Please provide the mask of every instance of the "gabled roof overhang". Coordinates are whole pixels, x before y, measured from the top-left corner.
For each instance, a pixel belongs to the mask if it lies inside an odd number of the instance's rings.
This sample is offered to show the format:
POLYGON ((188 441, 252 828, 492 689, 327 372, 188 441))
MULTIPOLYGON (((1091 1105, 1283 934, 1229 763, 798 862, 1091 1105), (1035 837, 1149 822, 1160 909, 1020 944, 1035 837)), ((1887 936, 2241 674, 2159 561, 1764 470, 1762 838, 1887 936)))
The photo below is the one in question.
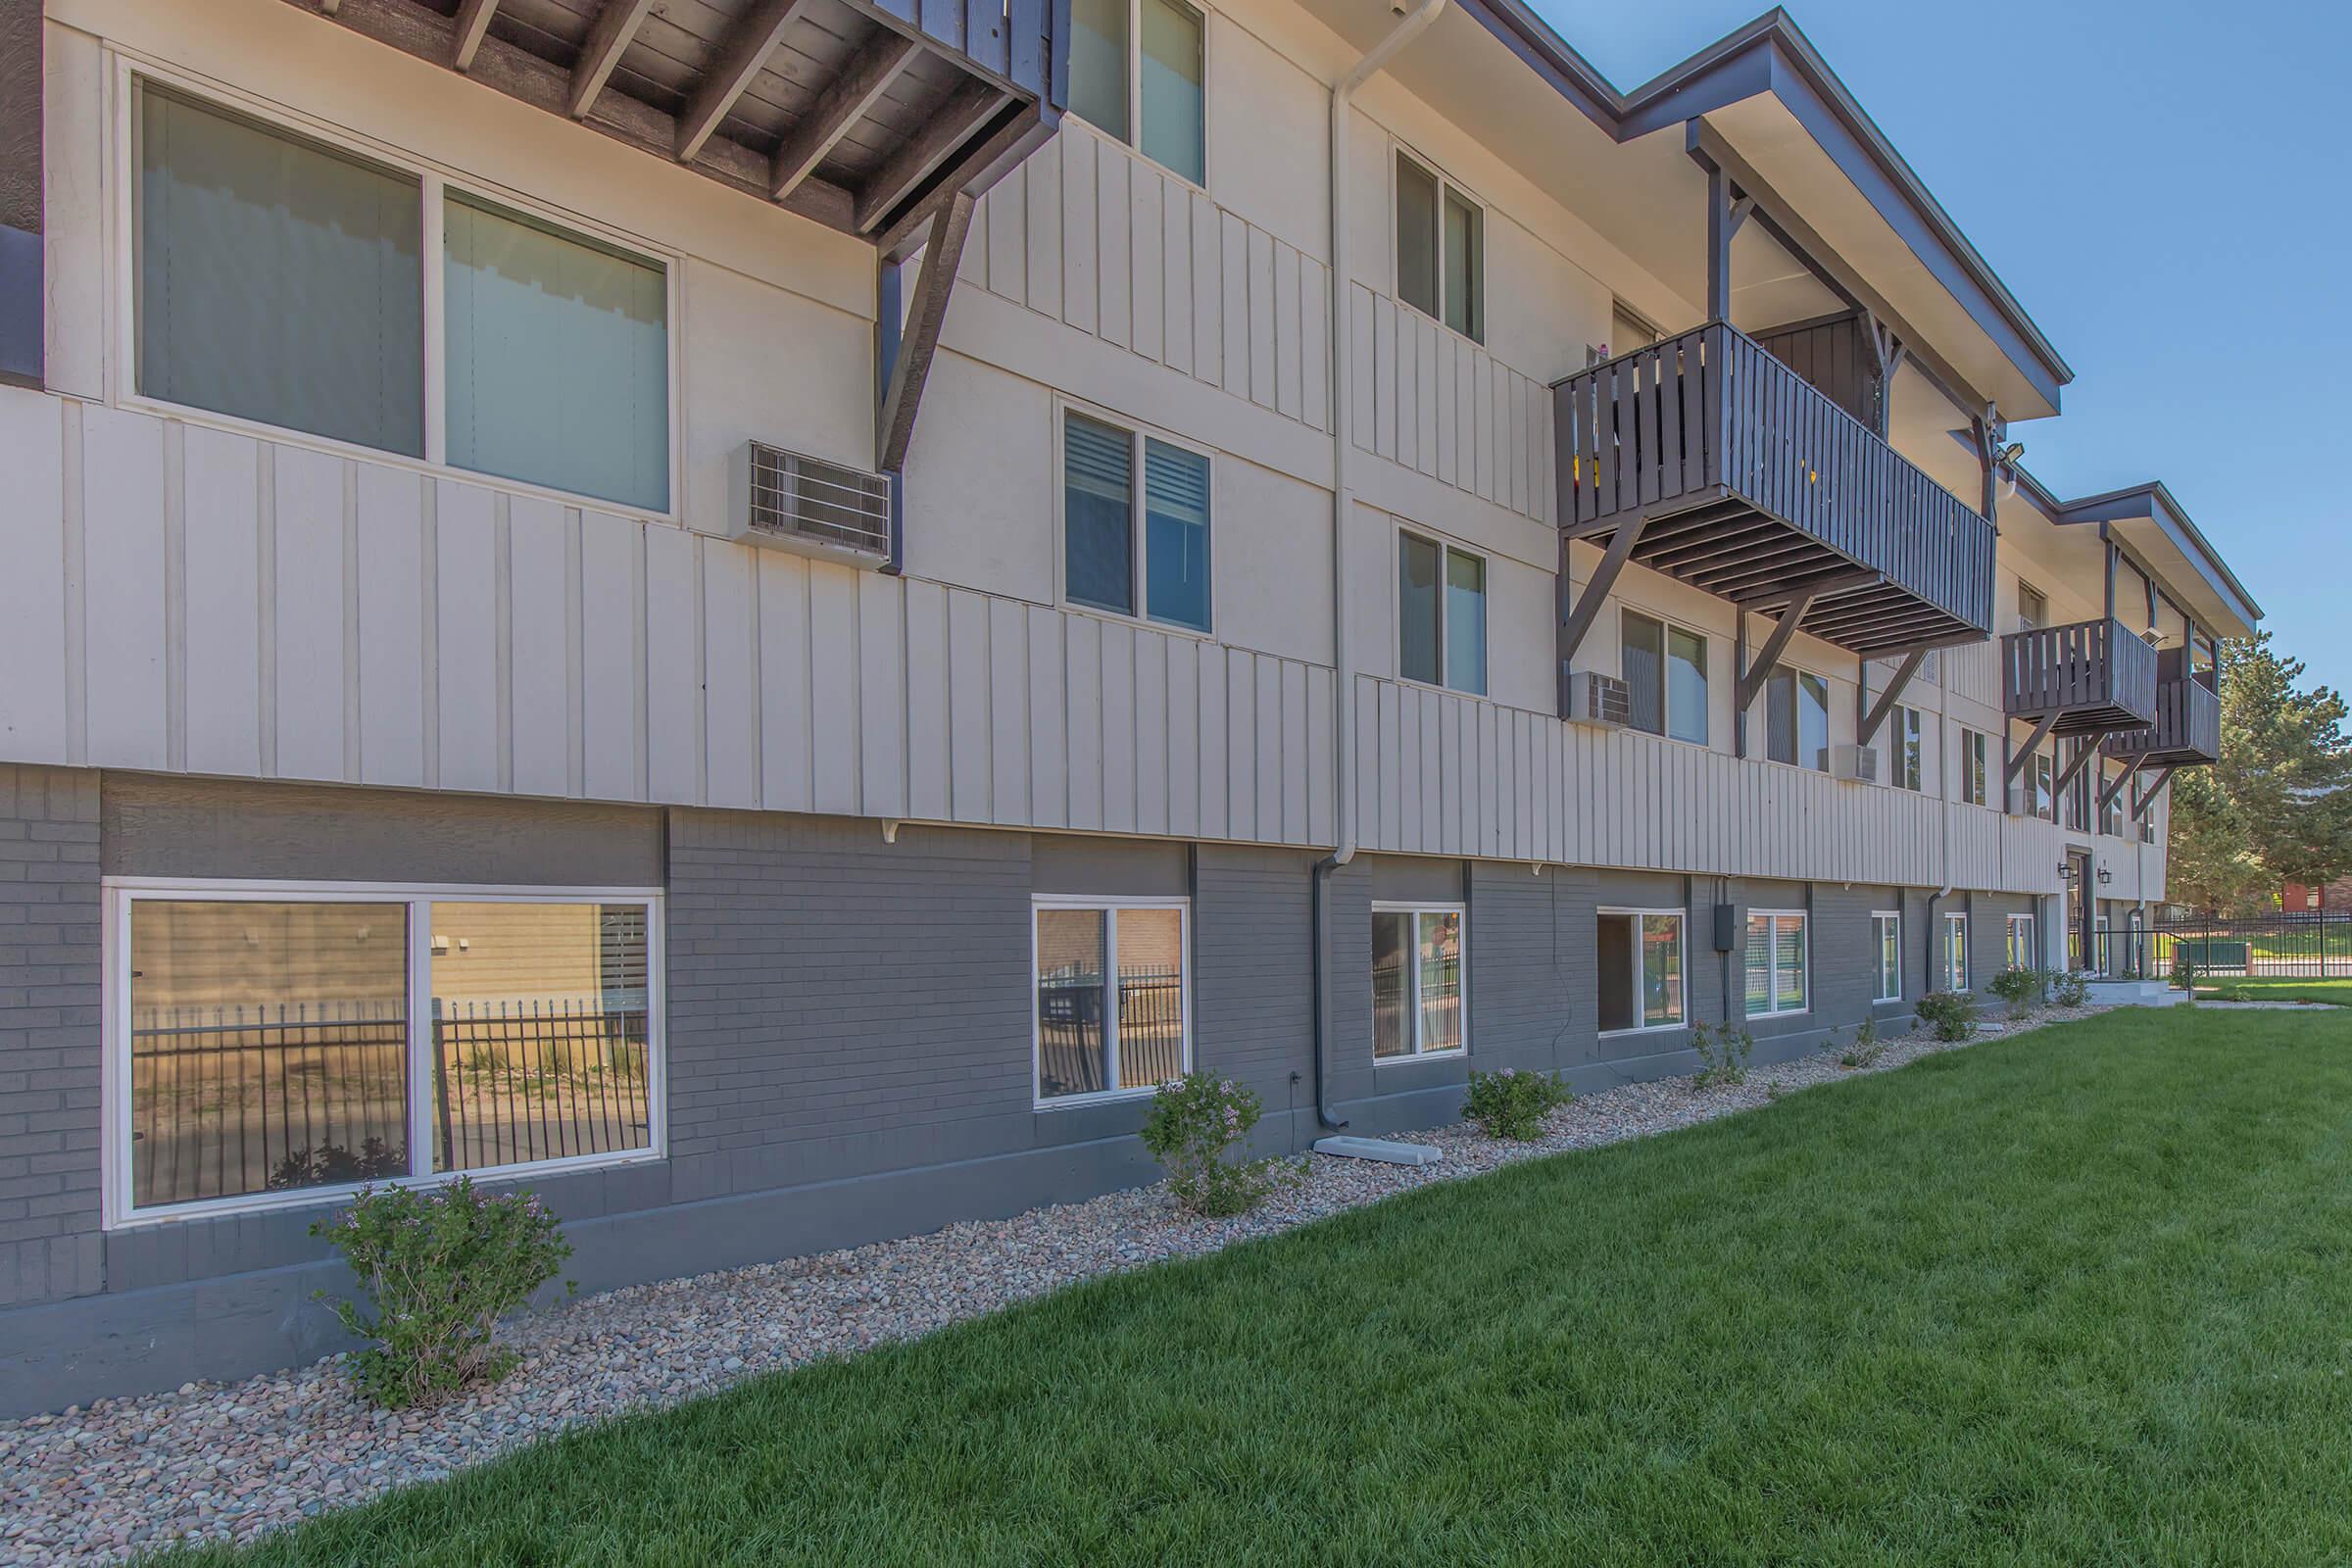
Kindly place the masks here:
POLYGON ((2131 487, 2057 505, 2055 516, 2059 525, 2102 525, 2159 576, 2167 591, 2181 599, 2203 628, 2225 638, 2249 636, 2264 612, 2161 481, 2150 481, 2131 487))
POLYGON ((1618 93, 1522 0, 1453 0, 1457 5, 1615 141, 1626 143, 1702 118, 1800 209, 1810 226, 1856 264, 1971 382, 1964 390, 1998 403, 2009 418, 2053 416, 2073 370, 1786 13, 1777 8, 1630 92, 1618 93))

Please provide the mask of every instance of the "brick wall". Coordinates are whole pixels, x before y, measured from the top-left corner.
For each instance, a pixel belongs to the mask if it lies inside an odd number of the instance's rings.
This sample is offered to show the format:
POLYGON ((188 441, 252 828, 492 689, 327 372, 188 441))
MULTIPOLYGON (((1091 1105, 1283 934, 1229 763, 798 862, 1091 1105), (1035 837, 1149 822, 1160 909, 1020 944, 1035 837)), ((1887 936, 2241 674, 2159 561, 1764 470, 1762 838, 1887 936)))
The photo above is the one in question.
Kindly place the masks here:
POLYGON ((102 1289, 100 1117, 101 1113, 99 792, 97 772, 0 765, 0 1305, 56 1300, 102 1289))

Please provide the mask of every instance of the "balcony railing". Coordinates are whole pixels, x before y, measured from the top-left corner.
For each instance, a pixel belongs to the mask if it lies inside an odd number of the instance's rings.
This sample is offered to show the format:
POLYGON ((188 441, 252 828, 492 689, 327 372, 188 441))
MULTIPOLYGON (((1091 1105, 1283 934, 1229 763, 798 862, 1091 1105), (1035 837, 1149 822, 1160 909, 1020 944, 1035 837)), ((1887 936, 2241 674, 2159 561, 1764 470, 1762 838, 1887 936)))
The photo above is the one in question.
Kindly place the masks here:
POLYGON ((2052 716, 2048 732, 2056 736, 2105 733, 2150 725, 2157 716, 2157 660, 2155 650, 2114 618, 2103 618, 2010 633, 2001 638, 2004 710, 2009 717, 2038 720, 2052 716))
POLYGON ((2198 679, 2160 666, 2155 720, 2149 727, 2111 735, 2102 746, 2106 756, 2138 765, 2166 766, 2204 765, 2219 761, 2220 727, 2219 695, 2198 679))
POLYGON ((1728 599, 1753 601, 1787 589, 1820 588, 1802 629, 1862 653, 1984 633, 1990 627, 1994 535, 1989 522, 1926 475, 1879 436, 1753 341, 1723 322, 1713 322, 1565 378, 1554 387, 1561 526, 1572 536, 1596 541, 1639 519, 1645 531, 1632 558, 1728 599))

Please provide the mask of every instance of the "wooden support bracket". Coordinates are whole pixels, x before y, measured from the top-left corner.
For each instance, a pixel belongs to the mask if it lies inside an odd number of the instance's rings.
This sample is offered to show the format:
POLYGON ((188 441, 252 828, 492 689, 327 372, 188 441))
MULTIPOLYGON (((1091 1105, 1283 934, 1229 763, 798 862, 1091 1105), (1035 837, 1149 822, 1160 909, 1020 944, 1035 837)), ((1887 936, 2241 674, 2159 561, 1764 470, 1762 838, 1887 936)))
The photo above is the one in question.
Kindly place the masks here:
POLYGON ((2097 800, 2097 811, 2103 815, 2106 809, 2132 782, 2138 772, 2136 766, 2130 766, 2112 779, 2104 782, 2097 800))
MULTIPOLYGON (((1567 716, 1570 662, 1590 630, 1621 571, 1630 559, 1646 526, 1646 519, 1638 517, 1617 529, 1594 574, 1574 605, 1562 615, 1557 642, 1560 715, 1567 716)), ((1561 582, 1567 583, 1567 538, 1561 537, 1561 582)))
POLYGON ((2061 797, 2091 757, 2097 754, 2100 742, 2105 732, 2083 737, 2075 756, 2055 781, 2053 788, 2053 797, 2061 797))
POLYGON ((1856 743, 1867 747, 1890 714, 1900 696, 1923 662, 1929 650, 1922 647, 1911 650, 1897 669, 1886 689, 1864 716, 1856 743))
POLYGON ((1814 597, 1813 590, 1806 590, 1789 600, 1781 612, 1772 633, 1758 650, 1748 669, 1740 675, 1736 710, 1743 714, 1751 706, 1797 627, 1814 597))
POLYGON ((957 192, 933 218, 912 303, 877 419, 877 469, 894 474, 903 468, 928 370, 936 350, 976 201, 968 192, 957 192))
POLYGON ((2005 741, 2013 749, 2005 763, 2002 782, 2005 803, 2009 789, 2028 759, 2036 754, 2060 715, 2054 710, 2045 714, 2038 722, 2031 738, 2023 748, 2015 748, 2013 742, 2005 741))
POLYGON ((2175 771, 2174 767, 2168 766, 2160 770, 2145 793, 2136 797, 2132 809, 2132 816, 2135 821, 2142 819, 2175 771))

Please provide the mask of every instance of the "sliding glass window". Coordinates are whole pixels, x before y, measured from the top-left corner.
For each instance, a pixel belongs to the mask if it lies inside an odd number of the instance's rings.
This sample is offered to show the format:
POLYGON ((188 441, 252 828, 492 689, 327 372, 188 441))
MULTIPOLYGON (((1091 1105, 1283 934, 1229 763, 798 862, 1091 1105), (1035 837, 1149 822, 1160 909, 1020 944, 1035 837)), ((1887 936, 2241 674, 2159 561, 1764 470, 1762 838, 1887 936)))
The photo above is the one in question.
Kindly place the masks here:
POLYGON ((1464 913, 1460 906, 1375 906, 1372 914, 1371 961, 1374 1057, 1382 1061, 1461 1052, 1466 1046, 1466 1003, 1464 985, 1464 913))
POLYGON ((1601 909, 1596 916, 1596 981, 1599 1030, 1604 1033, 1679 1027, 1685 1022, 1684 956, 1684 913, 1678 910, 1601 909))
POLYGON ((1744 962, 1746 1015, 1759 1016, 1804 1011, 1807 1006, 1807 917, 1800 911, 1752 911, 1747 915, 1744 962))
POLYGON ((1034 961, 1037 1102, 1040 1106, 1142 1093, 1185 1074, 1190 1062, 1188 905, 1182 900, 1102 900, 1042 896, 1034 900, 1034 961))

